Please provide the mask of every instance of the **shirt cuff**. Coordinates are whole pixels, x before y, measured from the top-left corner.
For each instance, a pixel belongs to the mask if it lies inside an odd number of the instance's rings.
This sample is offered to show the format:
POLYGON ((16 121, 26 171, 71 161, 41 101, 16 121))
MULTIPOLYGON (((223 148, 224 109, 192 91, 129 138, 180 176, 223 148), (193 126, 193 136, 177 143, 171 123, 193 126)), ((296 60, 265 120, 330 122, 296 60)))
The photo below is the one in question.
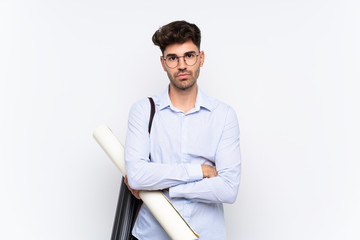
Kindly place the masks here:
POLYGON ((187 173, 190 181, 202 180, 201 179, 203 178, 203 174, 201 165, 199 164, 186 164, 185 167, 187 173))
MULTIPOLYGON (((194 182, 203 179, 203 174, 202 170, 201 165, 197 164, 186 164, 185 167, 188 174, 190 181, 188 182, 194 182)), ((183 191, 184 193, 183 189, 187 183, 183 183, 169 188, 169 197, 171 198, 182 197, 183 191)))

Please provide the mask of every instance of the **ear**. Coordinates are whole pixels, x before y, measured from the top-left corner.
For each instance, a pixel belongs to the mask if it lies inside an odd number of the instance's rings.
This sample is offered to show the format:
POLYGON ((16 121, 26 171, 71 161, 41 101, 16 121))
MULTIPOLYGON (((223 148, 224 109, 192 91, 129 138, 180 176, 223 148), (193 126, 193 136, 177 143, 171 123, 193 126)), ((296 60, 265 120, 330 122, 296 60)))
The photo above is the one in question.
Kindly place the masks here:
POLYGON ((201 51, 200 54, 200 67, 202 67, 204 63, 205 57, 204 51, 201 51))
POLYGON ((160 60, 164 71, 166 71, 165 64, 163 56, 160 56, 160 60))

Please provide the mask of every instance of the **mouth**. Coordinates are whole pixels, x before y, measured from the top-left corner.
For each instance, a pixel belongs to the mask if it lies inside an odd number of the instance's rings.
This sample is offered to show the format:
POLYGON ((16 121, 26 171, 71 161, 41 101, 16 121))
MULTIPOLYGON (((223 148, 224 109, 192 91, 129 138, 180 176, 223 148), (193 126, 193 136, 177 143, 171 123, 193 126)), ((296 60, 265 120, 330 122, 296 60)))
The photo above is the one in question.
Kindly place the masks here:
POLYGON ((186 79, 191 75, 187 73, 182 73, 175 76, 178 78, 181 79, 186 79))

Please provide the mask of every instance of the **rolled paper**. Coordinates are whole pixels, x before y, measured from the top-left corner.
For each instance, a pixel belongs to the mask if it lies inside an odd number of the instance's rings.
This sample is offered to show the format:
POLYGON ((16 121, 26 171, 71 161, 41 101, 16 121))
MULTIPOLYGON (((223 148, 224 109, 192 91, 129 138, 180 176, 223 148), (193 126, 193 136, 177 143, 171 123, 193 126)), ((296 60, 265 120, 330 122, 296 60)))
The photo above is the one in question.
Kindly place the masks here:
POLYGON ((97 127, 93 133, 93 136, 97 142, 113 162, 119 169, 122 175, 125 176, 126 174, 125 166, 124 153, 124 148, 112 132, 110 128, 105 125, 100 125, 102 126, 97 127))
MULTIPOLYGON (((140 191, 139 196, 163 228, 172 239, 177 240, 190 240, 199 239, 199 237, 185 220, 161 191, 140 191)), ((124 155, 124 150, 122 145, 106 125, 101 125, 94 130, 93 136, 98 143, 119 169, 124 177, 126 173, 124 155)))

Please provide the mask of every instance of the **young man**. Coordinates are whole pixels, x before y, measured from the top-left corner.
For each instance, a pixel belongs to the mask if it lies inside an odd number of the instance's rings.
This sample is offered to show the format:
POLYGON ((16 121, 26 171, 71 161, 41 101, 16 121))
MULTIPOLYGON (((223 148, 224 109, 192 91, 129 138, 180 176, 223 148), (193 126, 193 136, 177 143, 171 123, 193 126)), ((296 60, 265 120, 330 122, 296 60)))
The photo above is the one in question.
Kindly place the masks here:
MULTIPOLYGON (((200 239, 211 240, 226 240, 226 232, 223 208, 222 203, 233 203, 236 199, 240 178, 240 160, 239 129, 236 114, 231 107, 219 101, 204 94, 197 85, 197 80, 205 58, 204 52, 200 50, 201 34, 198 26, 182 21, 175 21, 160 28, 153 36, 153 43, 161 48, 162 54, 160 60, 163 68, 170 80, 170 84, 162 94, 153 96, 156 110, 150 134, 148 132, 148 126, 150 114, 150 103, 146 97, 134 104, 130 110, 125 150, 125 159, 127 172, 128 186, 134 195, 138 198, 138 190, 162 190, 182 216, 199 235, 200 239)), ((169 237, 149 211, 147 207, 143 204, 137 217, 132 234, 140 240, 158 240, 169 239, 169 237)))

